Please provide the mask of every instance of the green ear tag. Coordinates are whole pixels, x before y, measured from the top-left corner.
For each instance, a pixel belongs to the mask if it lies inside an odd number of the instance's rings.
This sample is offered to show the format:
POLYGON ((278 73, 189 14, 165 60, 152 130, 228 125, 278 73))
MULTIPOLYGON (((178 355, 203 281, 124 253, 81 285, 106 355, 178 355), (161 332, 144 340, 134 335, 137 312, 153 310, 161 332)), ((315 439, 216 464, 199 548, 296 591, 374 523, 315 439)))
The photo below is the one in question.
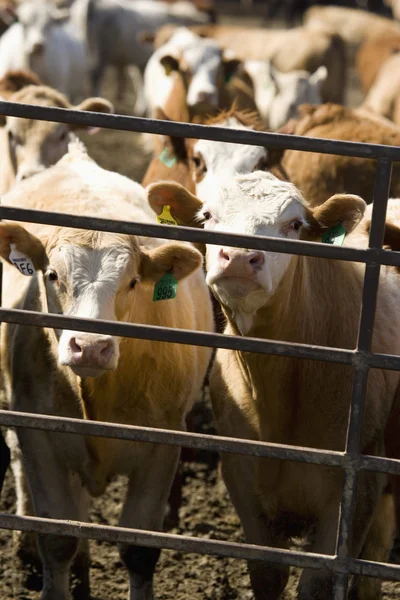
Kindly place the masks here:
POLYGON ((171 155, 170 151, 168 148, 164 148, 160 154, 158 158, 163 164, 169 168, 171 168, 176 164, 177 160, 176 156, 175 155, 171 155))
POLYGON ((322 237, 322 243, 337 245, 342 245, 346 234, 346 230, 340 222, 337 225, 329 229, 322 237))
POLYGON ((178 224, 171 214, 169 205, 165 205, 164 204, 163 209, 161 214, 157 216, 157 221, 162 224, 172 225, 174 226, 178 225, 178 224))
POLYGON ((177 279, 171 273, 167 273, 155 284, 154 288, 153 301, 157 301, 169 299, 175 299, 177 291, 178 283, 177 279))

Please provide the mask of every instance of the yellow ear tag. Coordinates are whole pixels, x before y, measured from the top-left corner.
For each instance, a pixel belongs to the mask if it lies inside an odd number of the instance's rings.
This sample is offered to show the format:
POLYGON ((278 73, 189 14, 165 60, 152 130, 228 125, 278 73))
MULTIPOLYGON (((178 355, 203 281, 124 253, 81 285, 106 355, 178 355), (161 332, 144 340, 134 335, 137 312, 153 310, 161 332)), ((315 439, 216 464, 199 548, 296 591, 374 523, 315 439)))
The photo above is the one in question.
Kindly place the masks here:
POLYGON ((35 269, 33 264, 31 260, 24 254, 16 249, 16 244, 12 243, 10 246, 11 251, 9 257, 10 262, 19 270, 21 274, 27 276, 31 276, 35 273, 35 269))
POLYGON ((173 225, 175 226, 179 224, 177 222, 172 216, 170 211, 170 207, 169 205, 165 205, 164 204, 163 209, 161 214, 157 216, 157 221, 162 224, 173 225))
POLYGON ((170 75, 173 70, 172 66, 168 64, 165 64, 164 67, 165 73, 168 77, 170 75))

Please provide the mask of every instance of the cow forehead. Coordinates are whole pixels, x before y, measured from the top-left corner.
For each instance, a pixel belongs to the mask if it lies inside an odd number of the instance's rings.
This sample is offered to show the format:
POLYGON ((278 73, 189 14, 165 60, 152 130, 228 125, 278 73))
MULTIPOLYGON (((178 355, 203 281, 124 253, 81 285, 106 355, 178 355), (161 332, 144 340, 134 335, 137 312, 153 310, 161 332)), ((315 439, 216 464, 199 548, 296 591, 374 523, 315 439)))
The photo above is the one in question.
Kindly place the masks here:
POLYGON ((236 230, 240 229, 244 231, 256 226, 271 225, 293 218, 305 216, 305 206, 299 190, 292 184, 279 180, 269 173, 259 171, 251 174, 236 177, 226 181, 219 187, 217 195, 209 200, 206 204, 222 223, 228 224, 236 230))
MULTIPOLYGON (((198 140, 193 147, 194 153, 198 152, 202 154, 207 164, 208 168, 216 167, 228 162, 237 172, 252 170, 262 158, 266 156, 266 151, 264 147, 253 146, 223 142, 217 142, 205 140, 198 140)), ((234 117, 230 117, 214 125, 216 126, 244 130, 249 130, 250 128, 244 125, 234 117)))
POLYGON ((183 52, 183 57, 186 64, 192 72, 195 72, 201 68, 207 66, 211 68, 216 68, 219 64, 222 57, 222 53, 220 48, 216 44, 208 43, 208 40, 202 40, 194 45, 187 47, 183 52))

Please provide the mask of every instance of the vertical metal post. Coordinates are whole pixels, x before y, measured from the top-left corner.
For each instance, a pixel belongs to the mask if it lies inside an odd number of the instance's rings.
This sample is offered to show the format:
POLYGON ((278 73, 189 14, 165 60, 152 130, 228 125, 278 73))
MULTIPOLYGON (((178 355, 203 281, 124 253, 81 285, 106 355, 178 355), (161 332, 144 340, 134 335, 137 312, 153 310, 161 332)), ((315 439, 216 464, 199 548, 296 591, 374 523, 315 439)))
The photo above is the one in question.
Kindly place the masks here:
MULTIPOLYGON (((352 396, 350 407, 345 451, 347 455, 356 455, 360 453, 360 445, 369 367, 363 353, 370 351, 372 338, 381 264, 377 263, 367 263, 365 270, 357 348, 359 362, 354 366, 354 374, 352 396)), ((377 168, 371 226, 369 240, 369 248, 382 248, 385 228, 385 221, 392 171, 392 161, 385 158, 379 158, 377 168)), ((346 467, 345 471, 339 518, 336 553, 339 559, 346 559, 349 555, 351 545, 357 483, 357 470, 353 467, 346 467)), ((340 573, 335 576, 335 600, 346 600, 348 587, 348 573, 340 573)))

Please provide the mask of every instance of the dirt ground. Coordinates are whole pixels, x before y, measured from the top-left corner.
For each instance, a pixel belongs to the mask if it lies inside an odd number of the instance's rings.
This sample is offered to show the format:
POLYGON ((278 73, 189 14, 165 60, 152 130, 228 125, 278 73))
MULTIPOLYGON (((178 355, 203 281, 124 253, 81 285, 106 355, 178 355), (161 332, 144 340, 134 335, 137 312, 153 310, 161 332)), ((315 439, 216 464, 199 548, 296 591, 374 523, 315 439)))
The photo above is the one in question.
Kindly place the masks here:
MULTIPOLYGON (((155 591, 157 600, 244 600, 253 598, 245 565, 242 561, 168 551, 163 550, 155 578, 155 591)), ((170 529, 173 533, 231 541, 243 541, 240 524, 218 473, 216 455, 211 453, 192 453, 191 462, 184 462, 182 467, 184 480, 183 501, 180 511, 179 527, 170 529)), ((82 135, 89 148, 90 154, 103 166, 140 181, 149 159, 141 147, 141 135, 103 130, 95 136, 82 135)), ((126 600, 128 592, 128 578, 115 546, 107 543, 90 542, 91 560, 91 583, 93 600, 126 600)), ((22 594, 14 592, 12 585, 15 565, 11 532, 0 530, 0 600, 39 600, 39 591, 27 590, 22 594)), ((93 522, 113 525, 117 523, 124 495, 125 480, 117 479, 111 483, 104 497, 93 501, 91 516, 93 522)), ((15 509, 15 496, 12 479, 9 472, 0 502, 0 511, 13 513, 15 509)), ((197 410, 197 431, 213 431, 211 412, 208 405, 197 410)), ((282 599, 287 600, 295 598, 299 571, 292 568, 290 582, 282 599)), ((393 600, 400 597, 400 583, 386 582, 384 586, 384 600, 393 600)), ((361 100, 354 74, 350 72, 350 89, 348 103, 354 107, 361 100)), ((115 83, 110 73, 105 86, 106 95, 112 99, 115 83)), ((129 113, 129 101, 119 108, 129 113)))

